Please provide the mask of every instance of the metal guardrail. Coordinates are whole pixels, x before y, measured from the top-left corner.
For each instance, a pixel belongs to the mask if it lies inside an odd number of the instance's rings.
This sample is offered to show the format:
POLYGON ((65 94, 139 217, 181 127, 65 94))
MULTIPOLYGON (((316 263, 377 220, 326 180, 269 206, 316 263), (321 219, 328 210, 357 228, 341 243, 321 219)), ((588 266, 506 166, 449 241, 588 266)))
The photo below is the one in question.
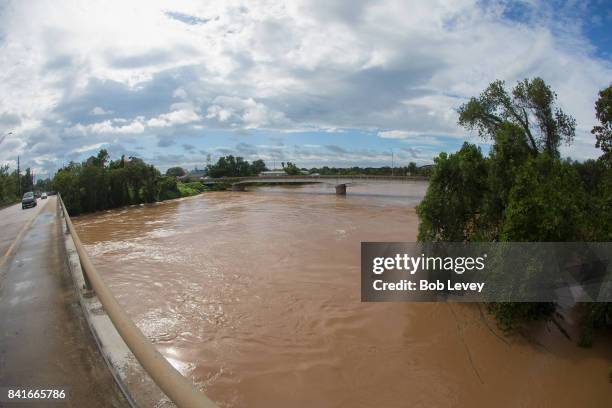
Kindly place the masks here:
POLYGON ((58 200, 68 229, 74 242, 86 280, 92 287, 118 332, 144 369, 165 394, 180 408, 217 408, 216 404, 209 399, 205 394, 196 389, 194 385, 168 362, 138 328, 116 300, 90 260, 76 232, 60 195, 58 193, 58 200))

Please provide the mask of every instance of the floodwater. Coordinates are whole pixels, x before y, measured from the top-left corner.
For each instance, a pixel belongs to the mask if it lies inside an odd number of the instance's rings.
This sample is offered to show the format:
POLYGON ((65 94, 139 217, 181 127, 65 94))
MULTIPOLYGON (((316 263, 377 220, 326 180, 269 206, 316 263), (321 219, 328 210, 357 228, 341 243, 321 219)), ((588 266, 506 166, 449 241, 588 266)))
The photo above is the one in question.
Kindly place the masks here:
POLYGON ((569 314, 563 323, 573 339, 569 341, 553 324, 537 326, 514 335, 501 334, 482 306, 464 304, 430 303, 360 303, 360 241, 415 241, 418 222, 414 208, 424 194, 427 185, 421 181, 401 184, 350 185, 347 197, 335 196, 333 186, 264 187, 245 192, 218 192, 146 206, 139 206, 79 217, 75 221, 81 238, 105 280, 134 321, 178 370, 195 380, 221 407, 482 407, 499 406, 612 407, 612 386, 607 375, 612 363, 612 337, 601 334, 591 350, 576 347, 576 328, 569 314))

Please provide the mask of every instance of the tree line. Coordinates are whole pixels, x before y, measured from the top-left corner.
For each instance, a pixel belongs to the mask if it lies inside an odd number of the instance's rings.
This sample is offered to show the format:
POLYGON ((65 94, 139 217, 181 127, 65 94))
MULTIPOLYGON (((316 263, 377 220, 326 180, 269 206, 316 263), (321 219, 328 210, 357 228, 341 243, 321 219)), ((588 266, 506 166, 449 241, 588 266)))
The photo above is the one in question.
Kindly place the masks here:
POLYGON ((428 176, 430 172, 431 167, 429 166, 418 167, 415 162, 410 162, 407 166, 389 167, 391 166, 375 167, 360 167, 356 166, 347 168, 341 168, 324 166, 319 168, 312 168, 308 170, 308 174, 333 175, 362 175, 385 176, 389 176, 393 175, 398 176, 413 176, 417 175, 424 176, 428 176))
MULTIPOLYGON (((326 175, 365 175, 388 176, 394 175, 399 176, 414 175, 429 176, 431 166, 418 167, 416 163, 410 162, 407 166, 391 167, 387 166, 379 167, 361 167, 357 166, 345 168, 324 166, 323 167, 301 168, 294 163, 289 161, 281 163, 281 167, 287 175, 313 174, 326 175)), ((264 161, 260 159, 250 163, 241 157, 234 157, 232 154, 227 156, 220 157, 216 163, 206 167, 207 175, 213 178, 255 176, 268 169, 264 161)), ((166 174, 178 177, 186 175, 186 171, 180 167, 173 167, 168 169, 166 174)))
MULTIPOLYGON (((92 156, 81 163, 72 162, 57 171, 53 180, 53 188, 61 194, 65 204, 70 214, 77 214, 104 210, 117 207, 135 204, 148 203, 189 195, 184 188, 177 181, 175 177, 164 176, 152 165, 146 163, 140 158, 123 156, 117 160, 110 160, 107 150, 101 149, 97 156, 92 156)), ((197 183, 201 192, 204 188, 201 183, 197 183)))
POLYGON ((10 171, 9 165, 0 166, 0 205, 10 204, 18 201, 23 193, 31 191, 41 192, 48 191, 47 187, 49 183, 49 180, 38 180, 36 184, 34 184, 34 176, 30 168, 26 168, 25 173, 21 174, 16 170, 10 171))
MULTIPOLYGON (((599 159, 580 162, 560 158, 559 148, 562 143, 571 144, 575 135, 576 121, 557 106, 555 92, 540 78, 520 82, 510 91, 502 81, 493 82, 479 97, 473 98, 459 108, 459 125, 477 131, 481 137, 492 142, 491 149, 486 157, 476 145, 465 142, 457 153, 442 153, 435 159, 426 195, 417 210, 420 221, 418 236, 419 241, 481 241, 535 242, 612 241, 612 87, 601 90, 595 109, 600 124, 591 131, 596 137, 596 145, 604 151, 599 159)), ((553 303, 491 303, 489 308, 503 329, 512 329, 530 320, 553 320, 557 306, 553 303)), ((612 303, 582 305, 583 329, 579 344, 590 345, 593 328, 612 323, 612 303)))

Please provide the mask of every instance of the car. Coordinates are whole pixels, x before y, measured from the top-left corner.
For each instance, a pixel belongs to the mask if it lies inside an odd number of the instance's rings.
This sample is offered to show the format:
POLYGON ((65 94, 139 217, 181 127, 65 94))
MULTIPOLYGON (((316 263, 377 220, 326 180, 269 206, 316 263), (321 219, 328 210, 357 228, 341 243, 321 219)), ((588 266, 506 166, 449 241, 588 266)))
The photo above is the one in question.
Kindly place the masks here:
POLYGON ((41 199, 47 199, 47 193, 45 192, 44 191, 41 195, 41 199))
POLYGON ((22 202, 22 209, 24 209, 37 206, 37 202, 33 192, 27 192, 23 195, 22 202))

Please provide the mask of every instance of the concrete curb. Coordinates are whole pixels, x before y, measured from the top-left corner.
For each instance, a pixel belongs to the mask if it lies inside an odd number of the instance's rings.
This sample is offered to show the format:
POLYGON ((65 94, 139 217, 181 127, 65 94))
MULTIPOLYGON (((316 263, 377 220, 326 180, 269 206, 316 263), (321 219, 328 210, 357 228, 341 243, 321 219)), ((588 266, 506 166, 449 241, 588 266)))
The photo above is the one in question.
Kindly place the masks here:
POLYGON ((118 333, 95 293, 86 289, 79 257, 76 250, 72 237, 68 232, 62 216, 58 214, 63 234, 68 265, 84 315, 101 353, 108 366, 110 371, 119 387, 132 407, 170 408, 175 406, 148 375, 118 333))

